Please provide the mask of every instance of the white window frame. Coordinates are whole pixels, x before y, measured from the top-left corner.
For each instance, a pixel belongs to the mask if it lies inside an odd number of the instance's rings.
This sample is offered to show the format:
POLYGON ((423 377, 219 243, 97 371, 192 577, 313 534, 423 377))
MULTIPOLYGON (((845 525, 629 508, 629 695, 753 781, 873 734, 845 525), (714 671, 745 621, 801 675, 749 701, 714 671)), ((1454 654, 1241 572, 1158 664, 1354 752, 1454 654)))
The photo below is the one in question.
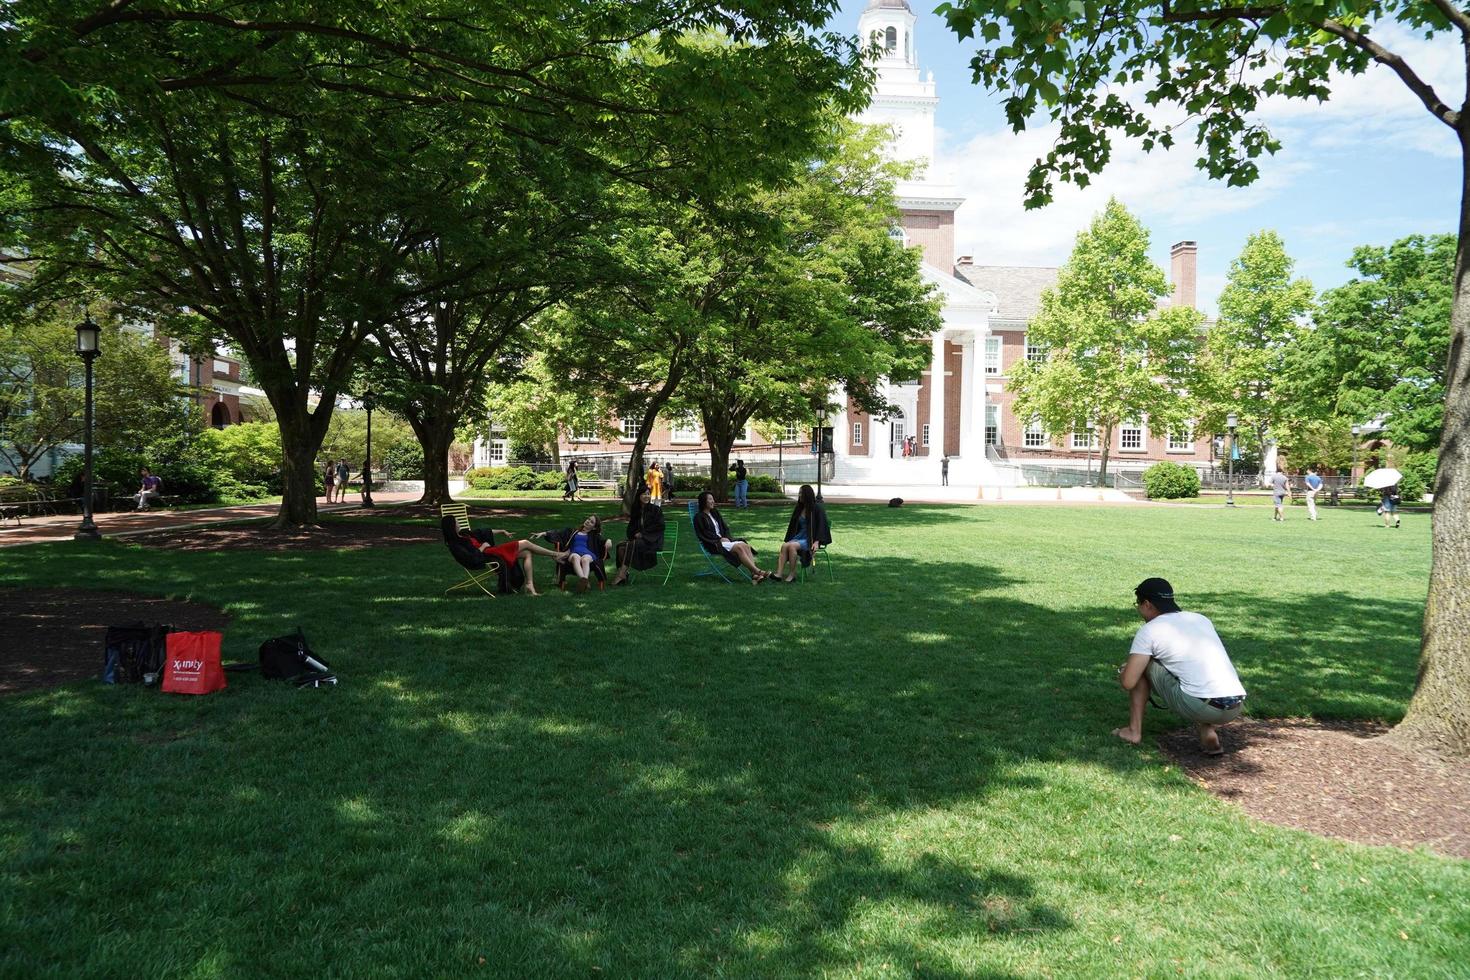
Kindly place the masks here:
POLYGON ((862 446, 864 437, 863 424, 860 420, 852 422, 852 445, 856 447, 862 446))
POLYGON ((702 443, 702 432, 698 420, 690 416, 674 421, 670 427, 670 441, 674 444, 689 445, 702 443))
POLYGON ((1028 334, 1026 334, 1023 341, 1026 361, 1032 363, 1044 363, 1047 359, 1047 352, 1044 346, 1032 344, 1028 334))
POLYGON ((1193 453, 1195 449, 1195 442, 1194 425, 1190 421, 1182 429, 1170 431, 1167 437, 1166 450, 1171 453, 1193 453))
POLYGON ((492 438, 487 442, 486 455, 487 463, 491 466, 501 466, 506 463, 508 450, 508 441, 503 438, 492 438))
POLYGON ((1022 442, 1023 448, 1032 449, 1042 449, 1049 448, 1049 440, 1040 420, 1033 420, 1026 424, 1023 429, 1022 442))
POLYGON ((984 427, 984 444, 988 446, 1000 444, 1001 429, 1000 424, 1000 405, 988 402, 985 406, 984 427))
POLYGON ((741 434, 734 439, 734 445, 749 445, 753 443, 752 425, 747 424, 742 431, 741 434))
POLYGON ((921 446, 926 448, 931 445, 931 427, 930 423, 923 423, 921 427, 921 446))
POLYGON ((570 441, 574 443, 596 443, 600 441, 595 425, 589 425, 579 428, 575 428, 571 430, 570 441))
POLYGON ((640 420, 632 418, 624 417, 620 419, 620 426, 619 441, 625 443, 630 443, 635 442, 638 436, 640 425, 640 420))
POLYGON ((1085 434, 1074 430, 1070 435, 1070 448, 1074 450, 1093 450, 1100 449, 1101 443, 1095 424, 1085 434))
POLYGON ((785 426, 782 432, 781 439, 782 443, 788 445, 801 443, 803 439, 801 428, 796 424, 792 423, 785 426))
POLYGON ((1002 374, 1002 338, 995 336, 985 337, 984 359, 984 373, 988 376, 998 376, 1002 374))
POLYGON ((1119 425, 1119 452, 1140 453, 1147 452, 1147 433, 1144 421, 1126 420, 1119 425), (1138 445, 1131 447, 1127 445, 1129 432, 1136 432, 1138 445))

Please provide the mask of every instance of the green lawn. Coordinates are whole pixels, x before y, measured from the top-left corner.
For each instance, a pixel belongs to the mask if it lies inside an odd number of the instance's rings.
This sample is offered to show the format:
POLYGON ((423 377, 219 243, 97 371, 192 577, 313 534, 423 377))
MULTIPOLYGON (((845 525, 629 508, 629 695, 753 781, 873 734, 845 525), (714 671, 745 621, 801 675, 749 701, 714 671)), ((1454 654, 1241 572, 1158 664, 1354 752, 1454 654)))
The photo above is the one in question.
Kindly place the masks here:
MULTIPOLYGON (((686 519, 674 580, 584 596, 443 599, 457 571, 439 545, 349 553, 161 553, 113 542, 0 550, 0 583, 137 589, 218 603, 234 613, 225 655, 251 659, 260 640, 300 625, 344 677, 339 689, 301 692, 244 675, 225 693, 195 700, 89 683, 0 701, 0 976, 807 976, 1060 977, 1304 975, 1426 978, 1470 975, 1470 862, 1335 842, 1254 822, 1192 785, 1151 746, 1132 750, 1107 734, 1127 716, 1112 674, 1136 625, 1130 588, 1148 574, 1170 577, 1186 605, 1213 616, 1251 692, 1250 714, 1398 718, 1412 686, 1429 553, 1427 516, 1407 515, 1400 531, 1378 528, 1370 511, 1276 524, 1258 509, 833 506, 837 583, 749 587, 699 579, 686 519)), ((784 509, 728 514, 772 561, 784 509)), ((545 516, 506 524, 526 531, 555 523, 545 516)), ((558 509, 570 520, 604 503, 558 509)), ((1172 726, 1151 713, 1151 735, 1172 726)))

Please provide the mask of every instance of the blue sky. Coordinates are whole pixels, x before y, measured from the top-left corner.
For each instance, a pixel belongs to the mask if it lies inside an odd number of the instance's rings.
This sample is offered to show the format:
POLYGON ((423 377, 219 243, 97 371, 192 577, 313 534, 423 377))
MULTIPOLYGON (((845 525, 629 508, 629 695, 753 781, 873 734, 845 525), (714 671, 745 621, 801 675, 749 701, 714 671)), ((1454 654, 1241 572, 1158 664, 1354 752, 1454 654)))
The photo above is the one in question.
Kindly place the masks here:
MULTIPOLYGON (((1451 130, 1434 120, 1388 69, 1375 65, 1363 76, 1340 80, 1329 103, 1279 102, 1267 107, 1267 123, 1284 145, 1282 151, 1261 163, 1262 178, 1250 188, 1230 188, 1194 169, 1193 143, 1146 155, 1119 136, 1108 170, 1085 192, 1060 184, 1056 202, 1041 211, 1025 212, 1020 204, 1025 171, 1051 143, 1045 128, 1014 135, 1005 123, 1000 97, 972 84, 968 64, 977 44, 957 41, 925 0, 909 0, 918 18, 916 37, 921 70, 933 72, 940 100, 936 121, 941 132, 936 175, 958 184, 968 200, 957 216, 956 254, 973 254, 978 264, 1061 265, 1077 233, 1113 194, 1148 225, 1155 260, 1167 270, 1169 245, 1187 238, 1199 243, 1199 305, 1212 313, 1231 262, 1252 232, 1271 227, 1283 237, 1302 274, 1320 290, 1343 282, 1352 274, 1345 264, 1356 244, 1385 244, 1410 233, 1453 232, 1458 209, 1459 153, 1451 130)), ((1430 42, 1389 29, 1374 35, 1405 56, 1451 105, 1463 98, 1462 51, 1446 36, 1430 42)), ((867 0, 845 0, 834 27, 853 33, 867 0)))

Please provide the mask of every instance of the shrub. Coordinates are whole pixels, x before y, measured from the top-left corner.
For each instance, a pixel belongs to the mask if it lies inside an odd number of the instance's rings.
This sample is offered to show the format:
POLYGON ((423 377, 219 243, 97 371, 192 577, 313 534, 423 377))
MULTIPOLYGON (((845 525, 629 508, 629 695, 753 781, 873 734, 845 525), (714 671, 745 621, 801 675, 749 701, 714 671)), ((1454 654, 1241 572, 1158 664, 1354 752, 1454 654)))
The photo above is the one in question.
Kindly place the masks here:
POLYGON ((501 467, 479 468, 469 471, 466 475, 467 482, 474 490, 504 490, 527 491, 539 488, 540 477, 527 466, 501 467))
POLYGON ((394 480, 416 480, 424 478, 423 465, 423 452, 419 445, 411 443, 399 443, 392 446, 384 456, 384 464, 394 480))
POLYGON ((1431 452, 1414 452, 1407 455, 1398 467, 1405 477, 1401 487, 1401 493, 1405 499, 1418 500, 1433 487, 1438 461, 1437 453, 1431 452), (1409 498, 1408 493, 1411 483, 1419 488, 1416 496, 1409 498))
POLYGON ((1168 461, 1161 461, 1148 468, 1142 476, 1147 495, 1150 499, 1171 499, 1186 498, 1198 496, 1200 488, 1200 483, 1197 471, 1191 467, 1168 461))
POLYGON ((537 489, 546 490, 557 490, 562 488, 565 478, 563 473, 555 471, 545 471, 538 474, 537 489))
POLYGON ((1422 500, 1428 488, 1420 475, 1416 472, 1403 470, 1403 478, 1399 485, 1401 501, 1410 502, 1416 502, 1422 500))
POLYGON ((749 489, 753 492, 779 492, 780 488, 775 477, 767 474, 748 474, 749 489))

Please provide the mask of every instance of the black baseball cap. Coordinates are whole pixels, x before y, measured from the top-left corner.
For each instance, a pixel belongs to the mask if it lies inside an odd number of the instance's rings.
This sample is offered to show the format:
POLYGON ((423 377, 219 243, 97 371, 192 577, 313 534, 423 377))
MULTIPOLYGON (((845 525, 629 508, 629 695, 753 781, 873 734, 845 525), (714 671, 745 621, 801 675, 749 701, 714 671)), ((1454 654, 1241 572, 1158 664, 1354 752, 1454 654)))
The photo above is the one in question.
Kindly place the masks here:
POLYGON ((1165 578, 1153 577, 1145 580, 1134 588, 1137 601, 1148 600, 1162 613, 1180 612, 1180 608, 1175 600, 1173 587, 1165 578))

